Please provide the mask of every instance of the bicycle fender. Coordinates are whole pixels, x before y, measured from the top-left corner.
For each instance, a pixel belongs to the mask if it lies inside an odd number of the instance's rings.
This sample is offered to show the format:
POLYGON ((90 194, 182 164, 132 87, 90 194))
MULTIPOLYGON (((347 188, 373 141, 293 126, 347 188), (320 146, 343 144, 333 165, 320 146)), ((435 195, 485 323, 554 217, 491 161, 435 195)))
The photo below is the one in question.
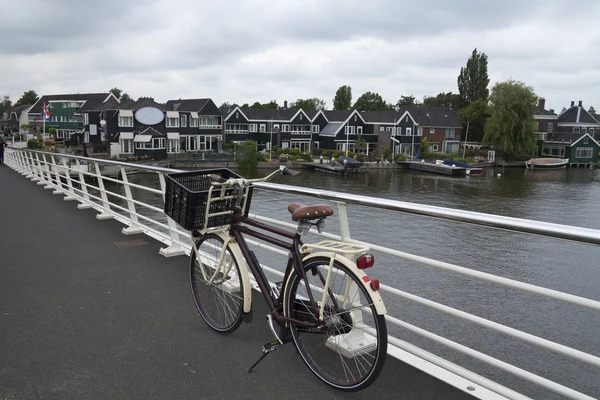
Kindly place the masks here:
MULTIPOLYGON (((374 306, 378 315, 385 315, 387 311, 383 301, 378 291, 372 290, 369 279, 364 279, 367 275, 364 271, 357 268, 356 264, 347 258, 339 254, 335 254, 335 260, 345 265, 350 271, 356 275, 372 298, 373 300, 374 306)), ((303 258, 303 262, 313 258, 322 257, 330 259, 332 253, 326 252, 316 252, 318 253, 313 253, 303 258)))
MULTIPOLYGON (((229 242, 229 247, 238 264, 241 276, 243 291, 244 295, 243 304, 243 313, 247 314, 251 313, 252 309, 252 288, 250 282, 247 263, 240 249, 238 244, 234 242, 229 242)), ((212 232, 222 238, 224 242, 229 239, 229 235, 224 232, 212 232)), ((247 315, 243 319, 251 318, 247 315)))

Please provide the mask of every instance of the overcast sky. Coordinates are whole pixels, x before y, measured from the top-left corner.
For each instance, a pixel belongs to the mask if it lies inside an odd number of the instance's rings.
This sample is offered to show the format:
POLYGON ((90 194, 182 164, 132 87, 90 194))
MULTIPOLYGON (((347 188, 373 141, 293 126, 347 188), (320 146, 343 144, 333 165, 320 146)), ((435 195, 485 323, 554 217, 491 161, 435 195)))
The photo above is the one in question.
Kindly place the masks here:
POLYGON ((223 101, 242 103, 294 100, 298 98, 320 97, 332 108, 332 99, 339 85, 351 85, 355 101, 364 91, 379 92, 387 102, 395 102, 402 94, 419 97, 457 90, 456 76, 475 47, 488 54, 491 83, 512 78, 533 86, 537 94, 547 99, 547 107, 559 110, 574 100, 600 108, 600 0, 563 1, 545 0, 345 0, 226 0, 218 1, 188 0, 147 0, 136 2, 125 0, 1 0, 3 16, 0 26, 0 95, 8 94, 14 102, 27 90, 34 89, 39 94, 103 92, 117 85, 133 97, 152 96, 159 102, 179 98, 211 97, 219 106, 223 101))

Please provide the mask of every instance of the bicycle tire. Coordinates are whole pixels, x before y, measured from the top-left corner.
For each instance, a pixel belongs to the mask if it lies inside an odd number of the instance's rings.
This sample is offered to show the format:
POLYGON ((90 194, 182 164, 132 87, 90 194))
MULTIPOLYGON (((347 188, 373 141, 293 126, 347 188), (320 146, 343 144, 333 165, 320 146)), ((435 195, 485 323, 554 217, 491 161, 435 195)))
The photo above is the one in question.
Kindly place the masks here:
POLYGON ((202 261, 198 263, 196 253, 192 248, 190 256, 190 287, 195 305, 199 314, 209 327, 220 333, 231 333, 239 327, 242 321, 244 290, 238 262, 228 246, 223 264, 227 265, 226 275, 222 270, 212 284, 207 284, 219 261, 224 242, 222 238, 215 234, 206 234, 194 242, 202 261), (213 300, 217 303, 213 308, 209 300, 213 300))
MULTIPOLYGON (((359 391, 371 385, 376 379, 382 370, 387 353, 387 327, 384 315, 378 315, 371 296, 359 278, 344 264, 335 260, 333 266, 334 270, 329 288, 334 292, 334 298, 339 296, 335 292, 340 272, 344 273, 354 283, 353 290, 355 294, 349 303, 350 308, 342 310, 343 303, 340 297, 336 307, 335 303, 325 305, 324 318, 328 323, 327 331, 310 331, 300 326, 290 324, 292 340, 302 359, 313 373, 326 384, 336 389, 344 391, 359 391), (309 354, 310 337, 318 339, 324 333, 327 337, 324 344, 326 352, 322 354, 309 354), (335 375, 326 370, 326 364, 335 364, 338 359, 342 367, 342 373, 335 375), (366 325, 373 325, 376 334, 366 333, 364 323, 366 319, 366 325), (359 319, 354 313, 360 312, 363 323, 354 323, 355 319, 359 319), (354 361, 352 366, 345 363, 345 359, 354 361), (355 296, 359 292, 361 297, 357 304, 355 296), (358 335, 364 335, 361 343, 358 335), (374 361, 370 364, 366 357, 374 361), (353 330, 355 336, 351 336, 353 330)), ((299 289, 307 291, 301 275, 294 271, 287 280, 284 295, 286 315, 296 319, 315 320, 317 312, 309 309, 306 301, 308 294, 301 296, 299 289)), ((317 257, 305 261, 303 266, 311 286, 325 281, 326 271, 331 259, 324 257, 317 257), (322 266, 324 274, 313 275, 312 271, 322 266), (318 277, 312 282, 311 278, 318 277)), ((323 291, 311 290, 316 302, 320 302, 323 291)), ((350 296, 344 279, 344 299, 348 299, 350 296)))

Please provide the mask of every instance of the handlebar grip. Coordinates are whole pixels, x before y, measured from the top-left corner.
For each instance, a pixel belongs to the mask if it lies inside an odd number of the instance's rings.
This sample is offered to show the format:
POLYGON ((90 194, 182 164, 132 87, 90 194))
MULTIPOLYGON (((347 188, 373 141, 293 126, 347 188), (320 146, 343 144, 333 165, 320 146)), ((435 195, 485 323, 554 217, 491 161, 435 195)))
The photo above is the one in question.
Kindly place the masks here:
POLYGON ((227 182, 227 179, 223 178, 222 177, 217 175, 212 174, 208 176, 212 179, 211 180, 215 181, 219 183, 223 183, 227 182))

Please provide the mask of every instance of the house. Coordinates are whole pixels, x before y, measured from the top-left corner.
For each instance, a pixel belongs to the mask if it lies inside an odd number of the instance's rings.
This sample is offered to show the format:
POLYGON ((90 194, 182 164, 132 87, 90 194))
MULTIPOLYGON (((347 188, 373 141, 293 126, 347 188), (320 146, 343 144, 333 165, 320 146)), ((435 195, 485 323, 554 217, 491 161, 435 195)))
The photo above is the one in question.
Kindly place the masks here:
POLYGON ((201 98, 199 99, 188 99, 168 100, 165 106, 166 112, 166 130, 169 140, 179 139, 178 145, 168 149, 173 153, 193 151, 219 151, 223 138, 223 116, 220 110, 211 98, 201 98))
POLYGON ((535 123, 535 130, 538 140, 546 140, 548 134, 551 134, 558 131, 558 116, 553 109, 547 110, 545 108, 545 98, 541 97, 538 100, 538 107, 534 115, 535 123))
POLYGON ((320 147, 345 152, 346 150, 354 152, 363 152, 368 155, 376 148, 377 136, 375 133, 373 124, 368 124, 362 113, 356 110, 328 110, 323 112, 323 116, 327 123, 325 126, 320 125, 319 139, 320 147))
POLYGON ((143 97, 136 101, 130 100, 123 103, 106 102, 93 109, 86 112, 84 117, 87 123, 85 127, 83 141, 88 142, 110 142, 110 156, 127 156, 148 157, 154 159, 161 159, 166 158, 168 153, 179 147, 179 139, 168 139, 165 117, 167 112, 164 106, 155 102, 153 98, 143 97))
POLYGON ((413 155, 416 150, 432 152, 458 153, 460 148, 460 143, 462 135, 462 125, 455 110, 450 107, 433 107, 418 106, 414 107, 402 107, 399 112, 404 111, 397 126, 396 137, 401 136, 401 142, 400 152, 410 154, 409 149, 414 145, 418 145, 419 149, 413 149, 413 155), (420 150, 420 142, 423 138, 427 141, 429 148, 420 150), (411 140, 410 147, 405 143, 409 140, 404 139, 412 135, 415 136, 415 140, 411 140))
POLYGON ((579 101, 577 106, 573 100, 570 107, 558 116, 558 132, 563 133, 589 133, 593 138, 597 139, 600 134, 600 122, 587 111, 583 108, 582 101, 579 101))
POLYGON ((111 93, 90 93, 88 94, 72 94, 44 95, 32 106, 28 113, 29 119, 29 124, 34 132, 41 130, 43 124, 42 117, 42 109, 44 104, 46 104, 51 115, 50 120, 45 123, 47 128, 56 128, 56 139, 69 139, 74 133, 82 131, 84 124, 84 115, 86 111, 91 110, 110 100, 117 100, 115 96, 111 93))
POLYGON ((25 133, 29 133, 29 118, 28 111, 31 109, 32 105, 22 105, 20 106, 13 106, 10 112, 10 117, 8 118, 7 127, 13 132, 25 133))
POLYGON ((538 142, 538 154, 542 157, 568 158, 570 166, 591 166, 597 163, 600 159, 599 155, 600 151, 600 145, 598 141, 593 138, 591 132, 580 133, 566 132, 554 132, 548 134, 544 140, 538 142))
POLYGON ((287 109, 287 102, 283 109, 256 109, 235 107, 225 118, 225 141, 240 143, 246 140, 253 140, 257 142, 258 148, 268 150, 273 146, 278 146, 282 148, 298 148, 303 152, 310 152, 312 147, 312 120, 308 113, 300 109, 287 109))

